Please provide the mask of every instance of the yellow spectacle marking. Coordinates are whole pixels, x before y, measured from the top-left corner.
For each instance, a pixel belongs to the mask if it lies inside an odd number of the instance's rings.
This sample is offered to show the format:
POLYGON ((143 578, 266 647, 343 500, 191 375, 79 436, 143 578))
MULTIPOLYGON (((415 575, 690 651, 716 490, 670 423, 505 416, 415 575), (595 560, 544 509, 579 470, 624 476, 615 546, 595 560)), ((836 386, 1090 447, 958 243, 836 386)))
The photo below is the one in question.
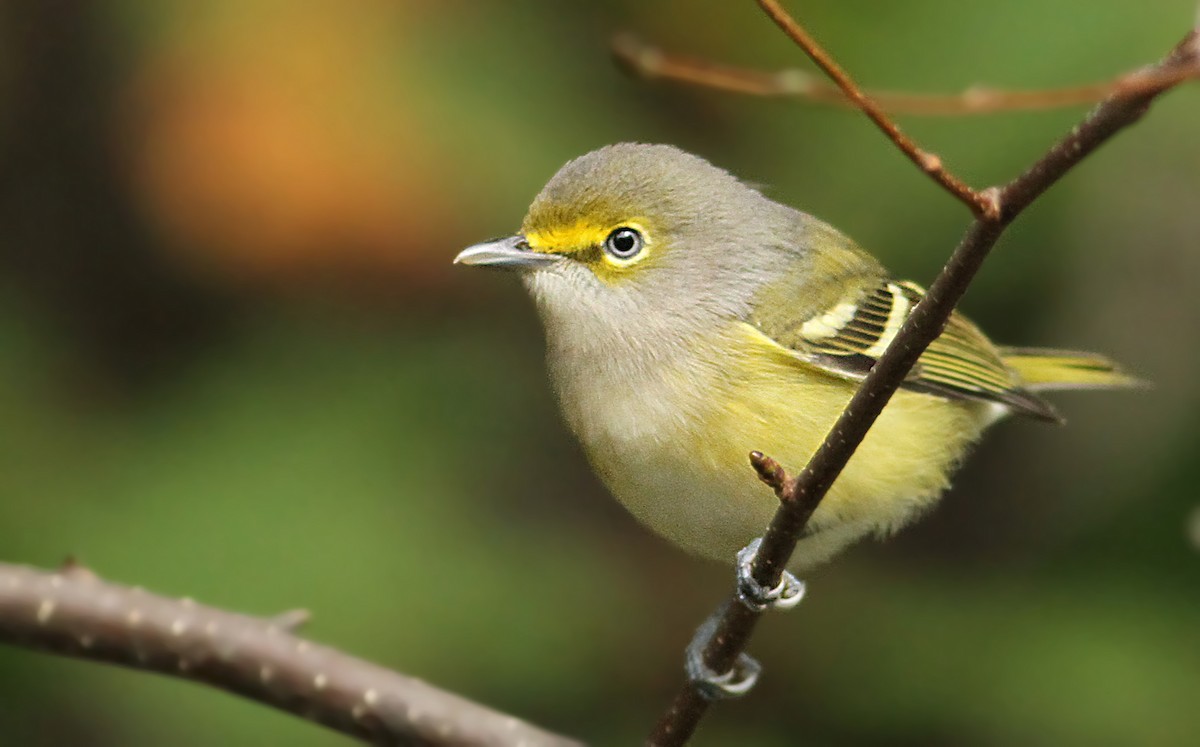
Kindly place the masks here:
POLYGON ((538 231, 530 231, 525 234, 525 238, 531 249, 537 252, 565 254, 577 253, 602 244, 612 229, 611 227, 598 225, 591 222, 580 222, 575 224, 538 231))
POLYGON ((570 224, 540 229, 525 230, 524 237, 531 250, 542 253, 551 253, 570 256, 602 248, 609 235, 615 230, 622 227, 634 229, 641 234, 645 245, 640 253, 627 259, 617 258, 602 250, 599 254, 603 261, 586 261, 601 280, 608 282, 615 280, 626 270, 646 258, 653 244, 650 234, 640 219, 630 219, 612 223, 601 224, 591 220, 583 220, 570 224))

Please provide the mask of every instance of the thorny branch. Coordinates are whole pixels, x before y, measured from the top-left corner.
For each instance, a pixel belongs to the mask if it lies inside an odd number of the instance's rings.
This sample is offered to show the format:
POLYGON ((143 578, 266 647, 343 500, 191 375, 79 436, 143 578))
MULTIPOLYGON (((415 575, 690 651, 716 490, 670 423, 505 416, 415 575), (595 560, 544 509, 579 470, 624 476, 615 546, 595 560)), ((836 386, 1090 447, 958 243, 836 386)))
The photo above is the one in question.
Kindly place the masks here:
POLYGON ((185 599, 172 599, 104 581, 79 565, 69 564, 55 573, 0 562, 0 642, 159 673, 211 685, 319 723, 360 740, 380 745, 480 747, 518 744, 543 747, 577 747, 579 742, 551 733, 415 679, 295 636, 292 631, 308 617, 304 612, 289 612, 267 619, 226 612, 185 599))
MULTIPOLYGON (((1192 30, 1160 64, 1126 78, 1138 83, 1109 97, 1024 173, 1003 187, 984 190, 994 208, 979 212, 940 274, 856 392, 816 453, 798 476, 790 480, 774 461, 756 452, 750 458, 760 477, 774 489, 781 503, 764 536, 752 569, 755 579, 767 589, 777 586, 807 521, 925 348, 936 338, 985 259, 1009 223, 1072 168, 1118 132, 1138 121, 1160 94, 1200 72, 1200 30, 1192 30)), ((761 614, 739 603, 735 594, 720 608, 720 619, 704 653, 705 664, 714 672, 728 672, 747 645, 761 614)), ((691 682, 685 683, 647 740, 651 745, 683 745, 691 737, 710 704, 691 682)), ((758 1, 809 54, 814 47, 807 33, 771 0, 758 1)), ((896 129, 877 109, 862 108, 870 117, 884 120, 880 126, 888 133, 896 129)), ((822 67, 838 72, 848 88, 853 85, 827 57, 822 67)), ((861 107, 867 99, 851 96, 861 107)))

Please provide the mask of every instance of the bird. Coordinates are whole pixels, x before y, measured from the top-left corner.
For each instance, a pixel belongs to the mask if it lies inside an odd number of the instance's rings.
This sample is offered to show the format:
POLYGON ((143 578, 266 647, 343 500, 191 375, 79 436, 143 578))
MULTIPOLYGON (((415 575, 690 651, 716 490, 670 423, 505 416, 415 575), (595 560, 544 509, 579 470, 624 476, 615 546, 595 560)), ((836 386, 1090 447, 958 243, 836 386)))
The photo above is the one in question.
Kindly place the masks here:
MULTIPOLYGON (((747 464, 751 450, 770 455, 792 474, 805 466, 865 376, 925 294, 919 284, 893 278, 878 261, 832 225, 777 201, 703 158, 664 144, 622 143, 600 148, 564 164, 534 199, 517 234, 471 246, 457 255, 454 263, 515 271, 532 297, 544 327, 549 378, 564 419, 602 482, 636 519, 689 552, 716 559, 733 558, 765 529, 778 504, 747 464)), ((805 527, 788 567, 797 573, 816 567, 862 537, 890 535, 934 506, 967 453, 989 426, 1012 415, 1053 423, 1063 420, 1042 393, 1058 390, 1122 388, 1140 383, 1101 354, 997 345, 961 313, 955 312, 897 391, 805 527)))

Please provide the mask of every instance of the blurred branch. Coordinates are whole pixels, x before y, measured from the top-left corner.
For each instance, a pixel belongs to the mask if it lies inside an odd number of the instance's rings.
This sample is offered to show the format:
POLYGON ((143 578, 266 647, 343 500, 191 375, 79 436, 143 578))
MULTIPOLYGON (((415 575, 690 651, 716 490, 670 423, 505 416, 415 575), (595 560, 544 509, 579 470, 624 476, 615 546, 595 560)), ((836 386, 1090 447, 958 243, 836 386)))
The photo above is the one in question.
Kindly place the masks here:
MULTIPOLYGON (((660 80, 726 92, 767 98, 792 98, 809 103, 853 109, 858 108, 840 88, 817 75, 798 69, 768 71, 736 66, 668 52, 629 34, 621 34, 612 39, 611 50, 618 63, 633 75, 649 80, 660 80)), ((977 85, 957 93, 942 94, 883 90, 864 90, 865 94, 889 115, 937 116, 967 116, 1019 111, 1039 111, 1093 104, 1115 95, 1129 95, 1163 85, 1200 77, 1200 69, 1179 69, 1130 73, 1110 80, 1069 87, 1023 90, 1003 89, 977 85)))
POLYGON ((291 631, 308 617, 297 610, 266 620, 200 605, 189 599, 172 599, 104 581, 74 563, 55 573, 0 562, 0 642, 85 659, 107 662, 207 684, 316 722, 369 743, 384 745, 528 745, 565 747, 579 743, 374 664, 296 637, 291 631))
POLYGON ((991 193, 977 192, 945 168, 940 157, 922 149, 860 89, 850 77, 807 31, 802 25, 793 18, 774 0, 758 0, 758 4, 779 28, 801 48, 809 58, 829 76, 852 104, 863 112, 914 164, 955 197, 969 207, 976 217, 998 218, 998 208, 991 193))
MULTIPOLYGON (((1025 209, 1070 170, 1115 134, 1141 119, 1157 96, 1200 71, 1200 30, 1192 30, 1161 63, 1136 75, 1139 86, 1114 93, 1021 175, 1003 187, 984 190, 994 208, 978 214, 943 269, 887 349, 864 380, 815 454, 798 476, 790 479, 774 461, 756 452, 750 458, 760 477, 774 489, 781 503, 764 536, 751 570, 756 581, 768 589, 777 586, 809 518, 925 348, 936 338, 1004 229, 1025 209)), ((702 656, 708 669, 720 673, 730 671, 749 641, 761 613, 740 603, 735 593, 714 615, 720 616, 702 656)), ((647 740, 654 745, 682 745, 690 738, 710 703, 695 682, 685 683, 647 740)), ((769 0, 758 1, 810 55, 815 48, 806 33, 790 17, 780 22, 778 6, 769 0)), ((881 118, 886 133, 895 127, 864 98, 851 96, 872 119, 881 118)), ((854 86, 843 74, 839 81, 850 96, 854 86)), ((822 66, 833 72, 841 72, 827 57, 822 66)))
POLYGON ((972 210, 975 215, 995 218, 996 206, 987 190, 977 191, 946 169, 939 155, 921 149, 887 114, 958 115, 1026 109, 1047 109, 1092 103, 1115 97, 1130 97, 1162 90, 1191 79, 1200 78, 1200 68, 1189 66, 1134 71, 1109 81, 1073 87, 1030 91, 1008 91, 976 87, 959 94, 946 95, 880 91, 868 92, 860 88, 813 37, 775 0, 756 0, 766 13, 810 58, 834 83, 830 84, 816 76, 799 70, 766 72, 667 53, 625 33, 612 40, 612 51, 618 63, 636 75, 748 95, 798 98, 816 103, 838 105, 862 110, 914 164, 972 210))

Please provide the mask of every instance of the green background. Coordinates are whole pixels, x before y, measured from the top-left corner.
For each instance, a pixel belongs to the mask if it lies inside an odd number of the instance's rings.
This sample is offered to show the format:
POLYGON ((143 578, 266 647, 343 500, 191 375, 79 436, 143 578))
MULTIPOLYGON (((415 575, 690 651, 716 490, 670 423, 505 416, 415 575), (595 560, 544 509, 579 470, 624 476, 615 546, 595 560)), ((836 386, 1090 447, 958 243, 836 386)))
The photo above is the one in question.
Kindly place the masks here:
MULTIPOLYGON (((844 111, 670 87, 626 78, 609 61, 609 35, 629 29, 670 49, 751 66, 804 66, 804 59, 750 2, 238 2, 9 2, 0 9, 0 560, 50 567, 72 553, 107 578, 254 614, 311 609, 308 636, 597 744, 637 744, 679 685, 683 644, 731 584, 727 568, 687 557, 637 526, 605 494, 557 417, 543 374, 539 323, 513 278, 449 268, 462 245, 513 231, 536 190, 567 159, 610 141, 667 141, 698 153, 848 232, 901 276, 928 283, 966 226, 966 212, 916 172, 861 116, 844 111), (271 96, 229 93, 250 79, 271 96), (283 215, 275 232, 253 228, 266 215, 283 215), (200 121, 233 134, 194 136, 200 121)), ((1200 745, 1200 344, 1200 138, 1200 90, 1193 83, 1163 99, 1144 122, 1110 143, 1034 206, 1006 235, 963 305, 999 342, 1102 350, 1154 383, 1149 391, 1060 397, 1068 428, 1007 421, 977 451, 936 513, 887 543, 866 543, 809 577, 810 597, 796 612, 766 620, 751 648, 767 670, 753 697, 712 710, 696 745, 1200 745)), ((1105 79, 1160 57, 1196 18, 1192 0, 1018 0, 1002 3, 789 3, 858 79, 877 88, 954 92, 975 84, 1028 89, 1105 79)), ((346 739, 301 721, 193 684, 4 648, 0 653, 0 743, 18 745, 337 745, 346 739)), ((975 186, 1001 182, 1018 173, 1082 115, 1072 110, 944 119, 904 117, 905 128, 975 186)))

